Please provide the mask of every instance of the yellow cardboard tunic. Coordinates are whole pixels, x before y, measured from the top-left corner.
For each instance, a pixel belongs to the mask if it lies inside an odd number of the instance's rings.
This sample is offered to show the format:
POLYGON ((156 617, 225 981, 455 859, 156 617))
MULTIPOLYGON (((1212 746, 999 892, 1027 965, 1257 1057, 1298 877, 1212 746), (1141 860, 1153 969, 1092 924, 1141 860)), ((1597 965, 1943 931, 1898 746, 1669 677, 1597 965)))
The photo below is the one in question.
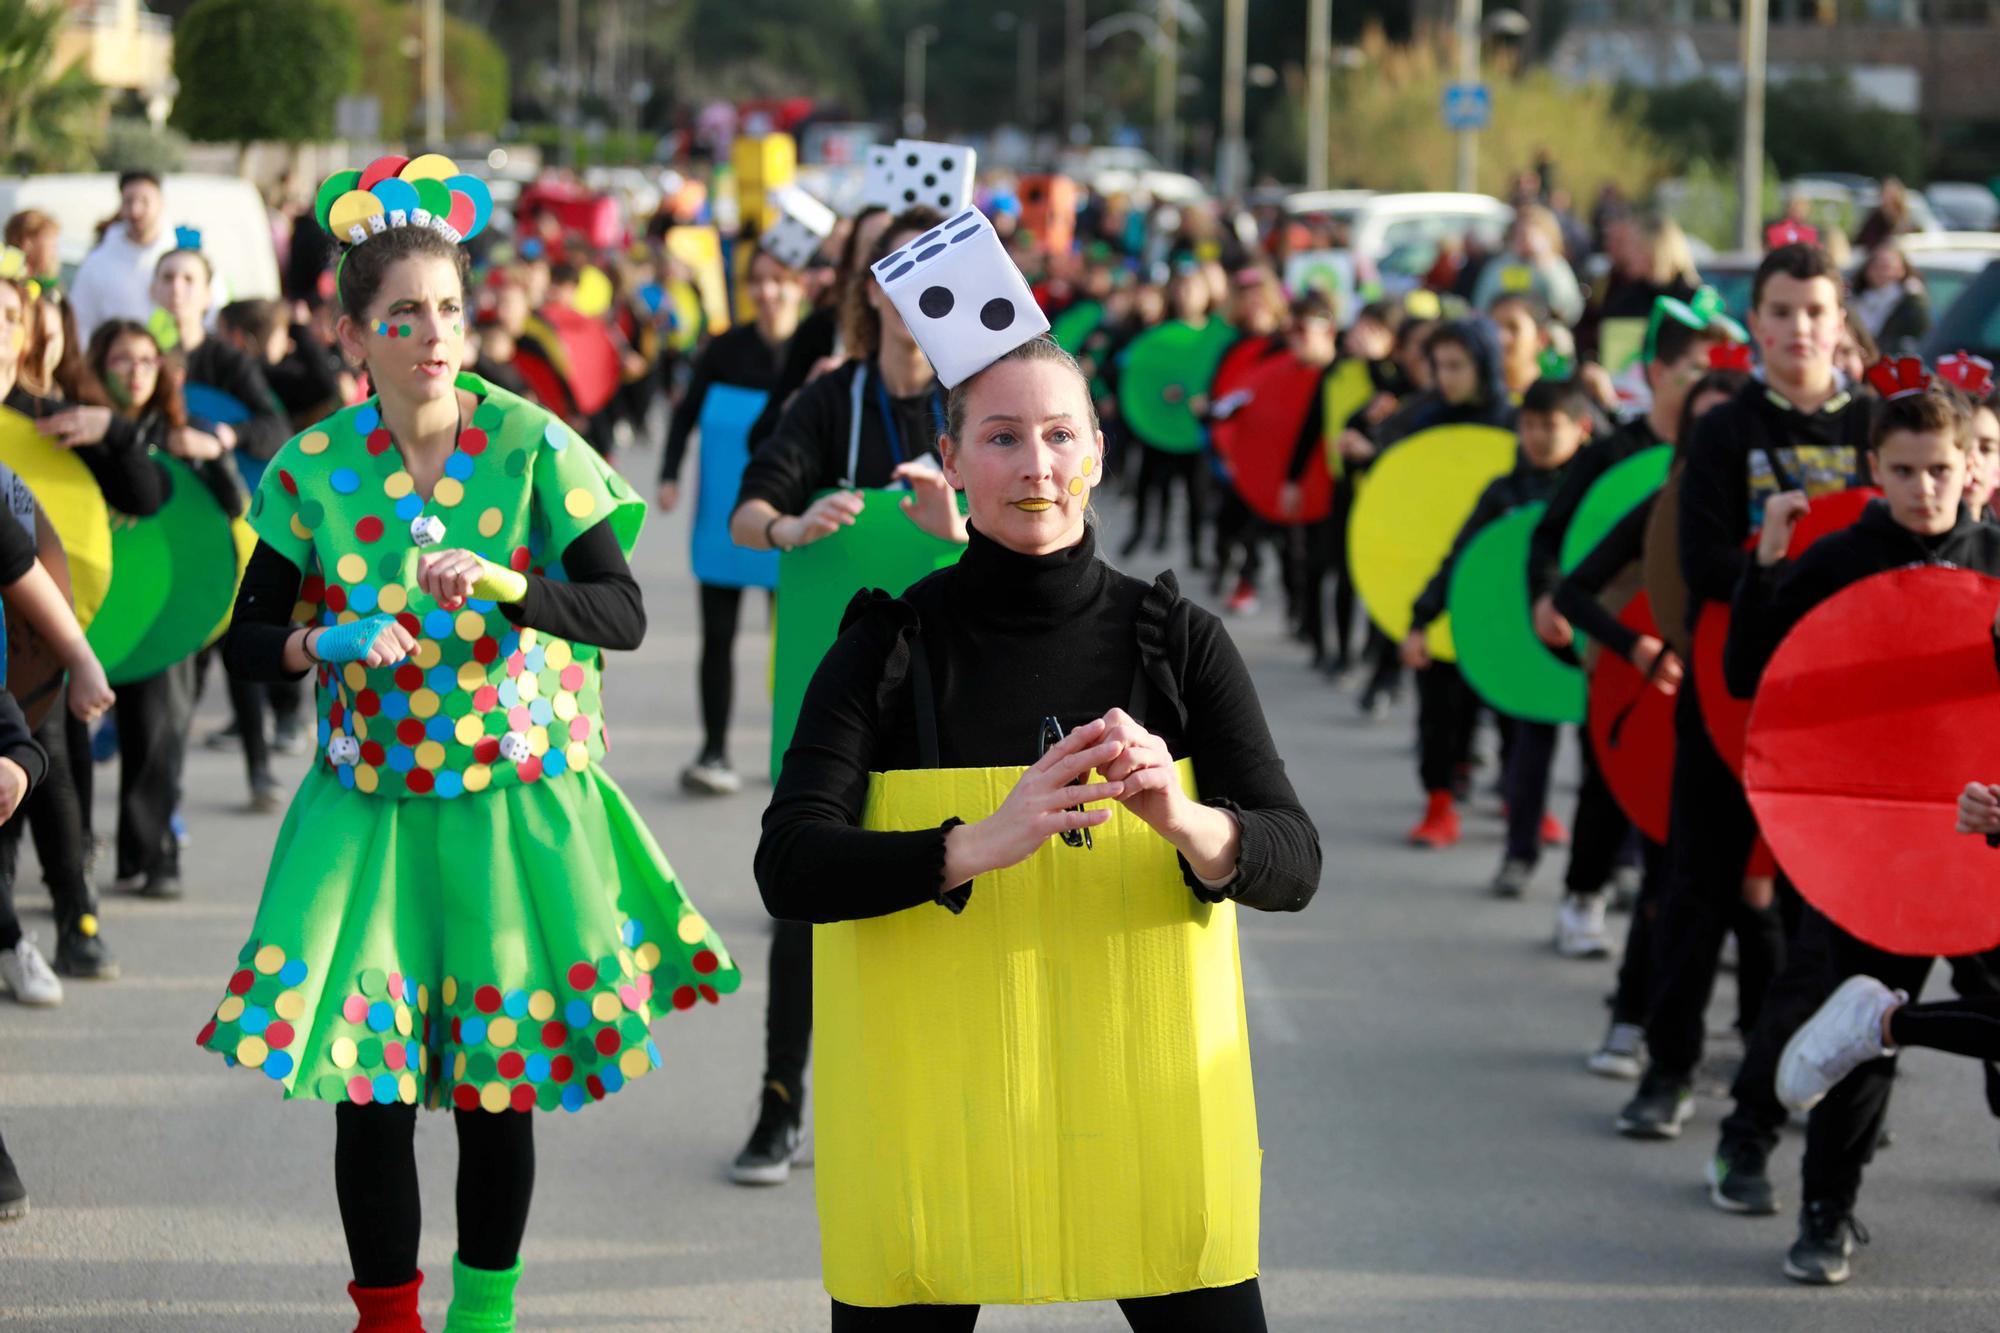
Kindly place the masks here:
MULTIPOLYGON (((1260 1162, 1234 903, 1203 904, 1183 881, 1173 846, 1116 804, 1088 851, 1052 841, 1020 866, 980 876, 962 915, 929 903, 884 917, 815 927, 817 1183, 825 1286, 835 1299, 861 1307, 922 1303, 1032 1303, 1137 1297, 1240 1283, 1258 1274, 1260 1162)), ((900 770, 872 775, 862 825, 879 831, 935 828, 954 815, 971 822, 998 809, 1024 768, 900 770)), ((1193 767, 1183 759, 1177 772, 1192 795, 1193 767)))

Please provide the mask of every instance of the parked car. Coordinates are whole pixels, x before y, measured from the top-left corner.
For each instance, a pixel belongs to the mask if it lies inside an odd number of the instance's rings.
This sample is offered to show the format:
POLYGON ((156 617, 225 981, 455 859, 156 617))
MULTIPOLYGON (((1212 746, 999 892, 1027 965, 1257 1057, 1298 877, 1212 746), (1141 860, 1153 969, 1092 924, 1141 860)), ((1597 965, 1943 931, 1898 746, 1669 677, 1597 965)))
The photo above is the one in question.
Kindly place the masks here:
POLYGON ((1964 289, 1953 303, 1936 318, 1920 349, 1922 357, 1934 363, 1938 357, 1962 350, 2000 362, 2000 259, 1988 264, 1964 289))
POLYGON ((1924 191, 1925 198, 1942 223, 1954 232, 1967 231, 1983 232, 1993 230, 2000 222, 2000 201, 1989 187, 1979 182, 1932 182, 1924 191))
MULTIPOLYGON (((202 250, 216 270, 221 289, 231 299, 276 298, 281 289, 274 239, 264 202, 253 183, 238 177, 200 174, 169 174, 162 181, 167 226, 197 228, 202 234, 202 250)), ((59 248, 66 280, 95 245, 98 225, 115 213, 120 202, 116 175, 112 173, 74 173, 0 178, 0 220, 31 206, 53 215, 62 227, 59 248)))
POLYGON ((1489 250, 1498 248, 1514 215, 1512 206, 1484 194, 1443 192, 1375 193, 1358 189, 1299 192, 1283 200, 1285 214, 1303 220, 1326 219, 1344 228, 1362 291, 1377 285, 1384 295, 1398 296, 1416 287, 1434 265, 1445 242, 1475 235, 1489 250))

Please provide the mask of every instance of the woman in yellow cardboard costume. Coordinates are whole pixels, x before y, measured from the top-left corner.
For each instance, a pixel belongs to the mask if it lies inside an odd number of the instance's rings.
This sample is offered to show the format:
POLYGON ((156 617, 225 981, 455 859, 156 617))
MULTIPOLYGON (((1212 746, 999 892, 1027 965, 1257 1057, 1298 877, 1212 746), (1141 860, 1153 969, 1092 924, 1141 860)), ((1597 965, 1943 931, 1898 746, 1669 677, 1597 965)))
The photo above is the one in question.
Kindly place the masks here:
POLYGON ((817 1164, 824 1275, 836 1330, 970 1330, 981 1304, 1118 1299, 1135 1329, 1262 1330, 1257 1251, 1260 1160, 1235 931, 1236 906, 1298 911, 1314 894, 1321 862, 1317 837, 1283 772, 1246 669, 1216 618, 1182 600, 1170 575, 1148 584, 1109 569, 1084 518, 1104 448, 1081 372, 1053 342, 1038 336, 953 386, 943 449, 949 481, 969 499, 970 542, 963 560, 895 598, 864 592, 812 682, 765 824, 755 869, 773 915, 815 922, 817 1164))

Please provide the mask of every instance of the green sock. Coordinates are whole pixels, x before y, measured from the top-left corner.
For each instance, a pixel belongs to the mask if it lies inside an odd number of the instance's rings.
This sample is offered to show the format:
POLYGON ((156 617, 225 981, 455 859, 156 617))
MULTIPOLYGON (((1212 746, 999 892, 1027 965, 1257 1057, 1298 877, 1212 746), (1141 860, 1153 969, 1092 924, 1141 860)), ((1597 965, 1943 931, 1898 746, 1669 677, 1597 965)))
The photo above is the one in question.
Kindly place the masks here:
POLYGON ((515 1327, 514 1308, 514 1290, 523 1268, 519 1259, 508 1269, 496 1271, 469 1267, 454 1255, 453 1266, 453 1296, 447 1314, 445 1333, 512 1333, 515 1327))

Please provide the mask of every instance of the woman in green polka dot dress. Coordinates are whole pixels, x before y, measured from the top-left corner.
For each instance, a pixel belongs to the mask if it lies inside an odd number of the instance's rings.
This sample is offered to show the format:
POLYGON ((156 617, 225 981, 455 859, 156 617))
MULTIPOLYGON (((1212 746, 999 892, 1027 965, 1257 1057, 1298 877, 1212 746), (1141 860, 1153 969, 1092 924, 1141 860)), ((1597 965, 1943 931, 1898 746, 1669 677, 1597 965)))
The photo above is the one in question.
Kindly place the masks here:
MULTIPOLYGON (((281 828, 254 926, 198 1044, 277 1083, 286 1096, 336 1103, 336 1180, 363 1330, 417 1330, 418 1197, 412 1144, 416 1107, 452 1108, 460 1142, 459 1243, 447 1330, 511 1329, 518 1256, 533 1180, 532 1111, 579 1111, 661 1065, 649 1022, 736 989, 740 975, 624 795, 602 770, 601 649, 637 646, 645 616, 627 561, 644 504, 568 427, 542 409, 460 370, 464 314, 464 255, 435 225, 397 225, 349 248, 339 274, 342 349, 367 369, 378 396, 290 440, 274 459, 251 504, 257 538, 224 651, 229 670, 249 680, 317 674, 320 752, 281 828)), ((321 191, 321 220, 355 215, 360 194, 389 209, 406 181, 435 185, 446 159, 375 163, 372 193, 338 178, 321 191)), ((466 222, 464 178, 451 177, 452 222, 466 222)), ((399 211, 443 221, 445 208, 399 211)))

